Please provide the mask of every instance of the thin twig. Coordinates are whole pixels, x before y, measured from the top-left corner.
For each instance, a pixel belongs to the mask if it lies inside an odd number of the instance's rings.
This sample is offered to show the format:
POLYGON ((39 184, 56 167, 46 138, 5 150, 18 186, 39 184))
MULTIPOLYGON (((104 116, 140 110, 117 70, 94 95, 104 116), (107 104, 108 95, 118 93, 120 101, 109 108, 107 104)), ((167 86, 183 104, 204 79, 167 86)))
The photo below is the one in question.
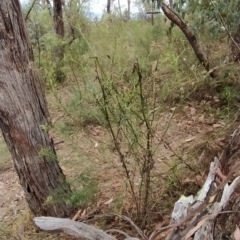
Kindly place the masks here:
POLYGON ((132 227, 136 230, 140 237, 144 239, 145 240, 149 239, 148 238, 144 233, 133 221, 133 220, 128 217, 124 215, 121 215, 113 213, 108 213, 110 214, 106 214, 94 216, 95 220, 96 218, 109 217, 113 217, 115 216, 126 221, 130 223, 132 227))
POLYGON ((36 0, 33 0, 33 1, 25 17, 25 21, 27 21, 31 11, 33 8, 35 4, 36 0))
POLYGON ((125 236, 126 237, 130 237, 128 234, 120 230, 116 229, 111 229, 107 230, 104 232, 109 233, 116 232, 121 234, 125 236))
POLYGON ((109 102, 107 94, 107 90, 103 83, 98 71, 98 66, 100 70, 100 71, 104 78, 107 78, 106 74, 101 67, 100 62, 99 64, 98 58, 95 58, 95 70, 97 75, 96 77, 99 82, 101 89, 103 97, 104 105, 100 105, 102 106, 102 110, 105 116, 107 122, 109 126, 110 132, 113 139, 114 146, 119 156, 119 158, 123 166, 123 168, 125 171, 128 182, 129 183, 132 195, 136 203, 137 203, 137 200, 133 184, 132 180, 131 182, 130 172, 128 168, 125 160, 125 156, 122 151, 118 140, 116 137, 109 114, 109 110, 108 103, 109 102))

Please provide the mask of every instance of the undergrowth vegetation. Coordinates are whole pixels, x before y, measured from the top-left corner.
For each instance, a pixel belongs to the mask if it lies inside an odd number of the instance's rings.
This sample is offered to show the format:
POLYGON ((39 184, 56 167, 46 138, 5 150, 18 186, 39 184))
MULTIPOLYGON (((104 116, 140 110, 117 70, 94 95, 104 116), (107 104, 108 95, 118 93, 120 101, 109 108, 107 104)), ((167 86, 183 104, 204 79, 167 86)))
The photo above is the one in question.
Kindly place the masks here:
MULTIPOLYGON (((211 79, 208 73, 198 61, 193 51, 185 37, 177 27, 171 28, 170 22, 165 22, 164 16, 160 14, 156 17, 154 26, 144 19, 123 20, 118 14, 104 15, 99 21, 93 21, 84 16, 84 8, 73 14, 65 14, 65 25, 66 37, 60 41, 54 33, 51 17, 47 9, 40 11, 36 7, 32 12, 28 24, 28 28, 34 49, 36 65, 46 88, 46 94, 53 95, 61 110, 64 114, 64 121, 61 126, 55 124, 53 128, 67 138, 78 132, 86 131, 90 127, 101 127, 101 131, 109 135, 104 139, 112 158, 117 158, 118 164, 114 166, 121 175, 123 184, 127 190, 126 195, 131 207, 127 210, 122 207, 124 200, 116 193, 116 201, 113 209, 117 208, 121 209, 122 213, 128 212, 134 220, 143 225, 148 224, 152 221, 152 213, 158 209, 171 208, 175 200, 183 193, 187 195, 198 192, 199 186, 187 182, 188 186, 186 191, 183 181, 187 176, 199 175, 203 170, 199 166, 197 159, 203 147, 210 144, 216 136, 222 136, 222 131, 227 131, 228 127, 233 124, 238 114, 238 104, 240 96, 238 78, 239 74, 236 65, 226 64, 225 59, 228 54, 227 37, 219 39, 209 37, 207 30, 197 34, 200 44, 204 46, 210 60, 221 72, 221 77, 217 79, 211 79), (224 121, 224 129, 214 132, 214 137, 209 137, 197 147, 190 152, 182 154, 174 151, 166 137, 173 123, 173 118, 182 111, 184 106, 196 104, 202 112, 207 113, 215 119, 224 121), (64 48, 64 56, 61 67, 67 77, 64 83, 56 82, 54 52, 55 47, 64 48), (171 154, 170 160, 158 162, 158 158, 164 158, 166 148, 171 154), (162 126, 160 121, 165 113, 170 113, 162 126)), ((95 201, 99 191, 94 176, 81 172, 71 184, 75 191, 73 196, 68 197, 67 203, 83 207, 95 201)), ((75 164, 82 165, 81 158, 75 164)), ((95 172, 100 167, 96 165, 95 172)))

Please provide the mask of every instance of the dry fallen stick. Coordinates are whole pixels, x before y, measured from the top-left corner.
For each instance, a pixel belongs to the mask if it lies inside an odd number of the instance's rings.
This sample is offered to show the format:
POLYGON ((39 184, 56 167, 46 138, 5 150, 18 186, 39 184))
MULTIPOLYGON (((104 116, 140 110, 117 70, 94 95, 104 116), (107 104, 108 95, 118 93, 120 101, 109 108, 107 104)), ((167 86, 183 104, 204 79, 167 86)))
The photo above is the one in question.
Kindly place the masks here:
MULTIPOLYGON (((85 224, 81 222, 77 222, 69 219, 65 219, 50 217, 35 217, 34 220, 35 224, 41 229, 45 231, 56 233, 59 232, 65 232, 66 234, 81 238, 83 240, 117 240, 117 239, 108 234, 103 231, 89 225, 85 224)), ((125 240, 140 240, 137 238, 127 237, 125 240)))

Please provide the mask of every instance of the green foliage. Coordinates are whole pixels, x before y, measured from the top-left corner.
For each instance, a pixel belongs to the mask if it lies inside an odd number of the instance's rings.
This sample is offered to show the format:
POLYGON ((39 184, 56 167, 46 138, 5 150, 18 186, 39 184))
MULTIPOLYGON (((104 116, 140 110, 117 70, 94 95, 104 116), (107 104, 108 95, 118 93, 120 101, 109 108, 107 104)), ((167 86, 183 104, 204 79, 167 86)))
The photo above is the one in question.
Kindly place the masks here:
POLYGON ((57 160, 57 158, 56 153, 49 149, 45 148, 41 148, 41 150, 39 152, 39 156, 41 157, 45 157, 51 160, 57 160))
MULTIPOLYGON (((234 1, 218 0, 202 1, 194 0, 190 1, 186 0, 176 0, 175 3, 175 9, 182 17, 186 17, 188 21, 190 21, 193 30, 199 31, 205 33, 213 38, 219 37, 219 34, 223 33, 226 26, 229 31, 235 31, 239 23, 240 3, 238 0, 234 1)), ((224 36, 227 34, 221 34, 224 36)))
MULTIPOLYGON (((46 204, 55 204, 53 205, 64 203, 72 207, 80 207, 86 206, 93 202, 95 200, 97 191, 97 186, 98 186, 97 182, 94 178, 92 173, 93 172, 87 169, 85 171, 80 174, 70 183, 72 191, 73 192, 69 195, 70 194, 65 191, 65 186, 63 185, 55 190, 48 198, 45 203, 46 204)), ((67 189, 69 187, 67 186, 66 186, 67 189)))
POLYGON ((66 121, 64 123, 60 124, 56 124, 55 129, 59 132, 65 137, 68 137, 74 133, 74 126, 72 122, 66 121))
POLYGON ((27 23, 28 29, 33 46, 35 58, 35 61, 40 71, 42 79, 43 78, 47 86, 52 86, 56 83, 56 79, 61 78, 65 78, 65 73, 70 71, 69 64, 72 55, 78 54, 82 55, 88 50, 88 46, 86 42, 82 37, 82 34, 87 34, 89 28, 87 25, 88 23, 83 15, 83 11, 80 7, 77 12, 69 14, 66 11, 66 19, 65 26, 67 26, 66 37, 63 39, 59 39, 54 32, 53 20, 48 8, 42 9, 36 3, 30 15, 30 19, 27 23), (64 51, 64 58, 59 61, 56 58, 56 51, 64 51))
POLYGON ((12 161, 10 159, 10 153, 8 149, 6 144, 5 143, 1 143, 0 146, 0 157, 1 155, 0 164, 0 174, 3 170, 4 171, 8 169, 12 166, 12 161))
POLYGON ((155 21, 155 23, 152 29, 152 36, 154 41, 156 42, 161 41, 161 38, 165 35, 164 30, 165 29, 161 26, 164 26, 163 16, 159 15, 161 16, 156 17, 154 21, 155 21))
MULTIPOLYGON (((166 32, 169 28, 169 24, 164 24, 162 14, 155 18, 156 22, 153 27, 146 21, 133 19, 125 22, 123 18, 116 13, 104 17, 98 22, 89 21, 79 9, 78 5, 66 12, 65 20, 66 36, 63 40, 59 40, 53 32, 53 27, 47 11, 39 12, 31 15, 32 22, 29 23, 36 61, 48 89, 54 96, 68 119, 56 127, 65 137, 73 135, 76 130, 89 125, 101 125, 107 129, 111 136, 111 145, 110 150, 117 154, 120 165, 116 167, 125 176, 123 180, 131 194, 132 204, 137 212, 138 221, 144 218, 151 208, 152 198, 152 171, 156 155, 156 150, 162 142, 161 136, 157 141, 154 134, 157 130, 157 125, 163 111, 176 106, 190 99, 201 101, 203 96, 206 91, 213 95, 217 95, 227 109, 230 117, 231 107, 238 97, 238 92, 235 88, 236 85, 226 84, 226 78, 218 81, 209 81, 208 74, 199 63, 189 44, 178 28, 171 29, 171 37, 166 36, 166 32), (68 78, 63 85, 56 82, 55 70, 57 63, 52 52, 59 47, 64 49, 64 58, 62 62, 61 69, 68 78), (216 91, 220 84, 222 89, 216 91)), ((179 14, 189 21, 192 28, 200 33, 202 42, 209 42, 208 33, 217 35, 220 31, 219 11, 229 28, 233 27, 234 22, 230 19, 230 14, 225 15, 220 7, 229 9, 234 6, 222 2, 219 6, 213 1, 179 1, 175 2, 175 7, 179 14)), ((48 204, 52 201, 65 201, 68 205, 81 206, 94 199, 97 191, 97 184, 91 174, 84 172, 76 180, 71 183, 74 190, 74 194, 65 196, 64 189, 59 189, 48 200, 48 204)), ((180 179, 183 174, 183 168, 174 165, 169 171, 169 176, 166 182, 167 189, 176 190, 180 185, 180 179)), ((55 159, 48 150, 42 149, 39 154, 50 158, 55 159)), ((114 207, 118 209, 122 207, 123 199, 119 198, 114 207)), ((217 44, 212 43, 211 47, 214 52, 217 44)), ((223 63, 222 59, 218 58, 218 62, 223 63)), ((232 78, 225 76, 232 82, 232 78)))
POLYGON ((89 85, 89 88, 85 89, 84 93, 75 89, 73 89, 71 93, 73 96, 69 102, 67 104, 67 108, 69 112, 76 120, 80 125, 85 126, 90 124, 95 125, 99 125, 106 126, 106 122, 104 116, 99 108, 96 104, 96 99, 94 98, 94 94, 93 90, 89 85))
POLYGON ((93 172, 89 170, 86 170, 83 172, 76 178, 71 182, 71 187, 72 185, 73 192, 72 196, 68 199, 67 203, 74 206, 78 206, 89 205, 89 203, 93 202, 96 198, 97 189, 98 185, 96 180, 95 180, 93 176, 93 172))
MULTIPOLYGON (((113 77, 112 71, 106 72, 96 57, 95 61, 96 69, 96 77, 101 88, 101 97, 97 101, 103 113, 108 124, 109 131, 113 142, 113 146, 119 158, 125 176, 125 180, 128 187, 129 192, 134 200, 134 206, 136 210, 136 214, 138 222, 145 217, 149 208, 151 188, 151 174, 154 164, 154 155, 157 145, 153 143, 154 135, 153 133, 156 127, 156 121, 162 108, 156 104, 157 88, 154 88, 154 82, 145 75, 138 60, 134 64, 132 74, 127 80, 119 78, 117 83, 113 77), (136 181, 140 182, 137 185, 136 181)), ((114 70, 115 61, 112 61, 111 65, 114 70)))

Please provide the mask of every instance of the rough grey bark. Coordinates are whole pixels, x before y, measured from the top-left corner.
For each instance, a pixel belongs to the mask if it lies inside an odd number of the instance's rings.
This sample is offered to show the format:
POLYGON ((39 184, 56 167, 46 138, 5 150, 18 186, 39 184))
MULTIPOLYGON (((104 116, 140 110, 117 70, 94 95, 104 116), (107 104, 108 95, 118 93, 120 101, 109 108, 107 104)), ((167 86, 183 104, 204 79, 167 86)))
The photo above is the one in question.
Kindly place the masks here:
POLYGON ((53 142, 47 131, 43 130, 42 125, 46 125, 48 121, 48 112, 44 94, 42 89, 40 80, 33 68, 33 52, 24 22, 19 0, 1 0, 0 3, 0 84, 0 127, 10 152, 11 152, 16 171, 19 177, 20 183, 24 190, 26 199, 31 210, 36 215, 69 216, 70 210, 64 203, 60 203, 53 205, 45 205, 47 198, 57 189, 61 189, 63 194, 67 194, 71 193, 70 187, 66 183, 65 177, 58 163, 55 152, 53 142), (46 154, 40 154, 41 152, 46 154))

